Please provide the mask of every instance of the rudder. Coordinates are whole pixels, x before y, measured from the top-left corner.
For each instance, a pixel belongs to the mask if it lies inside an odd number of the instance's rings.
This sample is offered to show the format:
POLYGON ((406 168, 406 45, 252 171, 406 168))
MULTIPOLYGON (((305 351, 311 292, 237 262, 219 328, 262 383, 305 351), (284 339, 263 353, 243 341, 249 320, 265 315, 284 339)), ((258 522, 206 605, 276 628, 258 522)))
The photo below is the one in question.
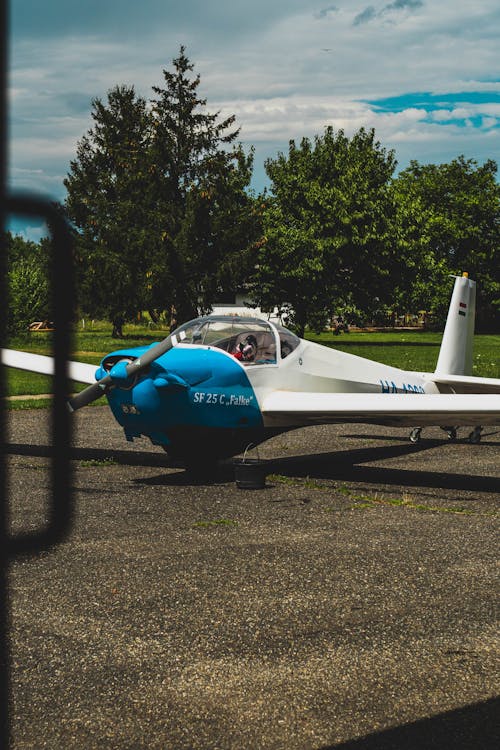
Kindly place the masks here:
POLYGON ((472 375, 473 338, 474 334, 475 314, 476 282, 468 278, 468 274, 464 274, 460 277, 456 277, 436 368, 435 374, 444 375, 472 375))

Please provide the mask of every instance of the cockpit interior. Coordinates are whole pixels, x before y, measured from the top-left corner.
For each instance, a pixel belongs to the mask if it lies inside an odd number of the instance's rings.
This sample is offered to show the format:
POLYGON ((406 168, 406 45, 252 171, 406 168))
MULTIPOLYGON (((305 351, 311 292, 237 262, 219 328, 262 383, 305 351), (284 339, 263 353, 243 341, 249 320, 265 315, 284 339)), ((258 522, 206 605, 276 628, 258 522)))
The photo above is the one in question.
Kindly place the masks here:
POLYGON ((299 346, 300 340, 294 333, 283 327, 260 319, 231 316, 209 316, 192 320, 175 330, 172 335, 184 344, 191 344, 209 346, 220 348, 232 355, 244 365, 254 365, 277 364, 278 360, 288 356, 299 346))

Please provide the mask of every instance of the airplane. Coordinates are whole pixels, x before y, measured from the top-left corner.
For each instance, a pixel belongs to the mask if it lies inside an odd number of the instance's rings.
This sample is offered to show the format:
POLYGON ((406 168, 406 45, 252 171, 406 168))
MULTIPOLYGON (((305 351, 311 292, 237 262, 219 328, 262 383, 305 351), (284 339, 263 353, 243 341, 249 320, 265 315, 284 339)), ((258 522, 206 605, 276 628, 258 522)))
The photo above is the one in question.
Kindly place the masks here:
MULTIPOLYGON (((476 284, 465 274, 456 277, 435 372, 429 373, 406 371, 298 338, 292 331, 266 320, 249 317, 207 315, 183 324, 160 343, 120 350, 106 354, 97 370, 94 365, 78 362, 68 362, 68 378, 90 385, 67 401, 73 412, 105 395, 112 412, 129 442, 144 436, 192 470, 238 454, 278 434, 310 424, 339 423, 361 423, 411 427, 410 440, 418 443, 424 426, 442 426, 451 441, 456 438, 458 425, 472 427, 468 440, 478 444, 484 425, 500 425, 500 379, 471 376, 476 284)), ((3 348, 0 361, 7 366, 50 374, 54 371, 52 358, 3 348)))

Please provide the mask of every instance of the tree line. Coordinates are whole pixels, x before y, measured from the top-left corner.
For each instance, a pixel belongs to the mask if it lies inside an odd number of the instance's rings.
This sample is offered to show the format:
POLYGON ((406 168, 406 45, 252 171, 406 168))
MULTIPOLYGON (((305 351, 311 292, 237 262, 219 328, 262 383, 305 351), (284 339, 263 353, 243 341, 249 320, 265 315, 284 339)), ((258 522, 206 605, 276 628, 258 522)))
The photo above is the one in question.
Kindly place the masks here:
MULTIPOLYGON (((481 164, 460 156, 449 163, 422 165, 415 161, 397 175, 395 152, 382 147, 373 130, 360 129, 351 137, 328 126, 322 134, 289 143, 288 150, 264 162, 270 186, 260 195, 251 189, 254 149, 244 151, 235 118, 209 112, 199 93, 200 79, 182 46, 170 69, 163 70, 162 86, 153 86, 150 101, 138 95, 133 86, 119 85, 109 91, 105 102, 97 97, 92 104, 92 126, 81 138, 64 183, 68 194, 63 208, 73 225, 79 308, 83 314, 109 319, 116 337, 122 336, 123 325, 146 309, 155 321, 163 314, 179 323, 211 310, 215 301, 244 288, 250 300, 267 311, 277 306, 301 335, 307 326, 319 331, 333 312, 350 319, 387 319, 390 313, 427 310, 439 321, 448 305, 450 286, 447 276, 467 271, 478 283, 477 328, 497 332, 500 321, 500 191, 494 159, 481 164)), ((48 315, 46 257, 48 239, 36 245, 9 237, 10 333, 20 329, 31 319, 48 315)))

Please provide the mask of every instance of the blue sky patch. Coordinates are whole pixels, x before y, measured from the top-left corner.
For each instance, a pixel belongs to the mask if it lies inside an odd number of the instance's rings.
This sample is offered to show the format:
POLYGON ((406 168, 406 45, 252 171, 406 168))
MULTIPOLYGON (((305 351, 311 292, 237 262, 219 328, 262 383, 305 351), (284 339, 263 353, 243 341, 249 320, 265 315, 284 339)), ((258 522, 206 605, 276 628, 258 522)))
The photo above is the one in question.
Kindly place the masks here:
POLYGON ((441 109, 451 109, 468 104, 475 105, 500 103, 500 91, 469 91, 456 93, 436 94, 429 92, 412 92, 392 97, 363 101, 378 111, 397 113, 409 108, 419 108, 431 111, 441 109))
POLYGON ((421 122, 441 126, 452 126, 460 128, 472 128, 478 130, 487 131, 500 129, 500 119, 495 111, 491 114, 488 110, 492 105, 500 105, 500 91, 469 91, 465 92, 435 94, 428 92, 413 92, 396 96, 363 101, 371 106, 374 112, 381 114, 385 113, 396 114, 409 109, 422 110, 421 122))

